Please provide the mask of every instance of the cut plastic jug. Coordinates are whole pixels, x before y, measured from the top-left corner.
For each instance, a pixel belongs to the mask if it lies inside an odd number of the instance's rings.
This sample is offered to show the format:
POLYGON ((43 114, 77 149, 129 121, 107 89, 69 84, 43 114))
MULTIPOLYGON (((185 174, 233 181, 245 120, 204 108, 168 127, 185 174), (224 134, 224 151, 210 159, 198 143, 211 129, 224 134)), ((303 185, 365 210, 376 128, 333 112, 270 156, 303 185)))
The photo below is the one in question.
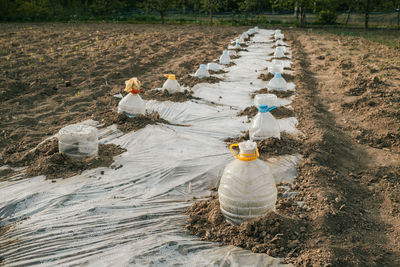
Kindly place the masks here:
POLYGON ((274 34, 281 34, 281 30, 280 29, 276 29, 274 32, 274 34))
POLYGON ((281 73, 283 72, 284 68, 282 61, 272 61, 272 65, 268 67, 268 71, 273 74, 278 73, 278 72, 281 73))
POLYGON ((220 70, 220 65, 216 63, 209 63, 207 64, 207 68, 209 71, 213 71, 216 72, 220 70))
POLYGON ((284 34, 280 33, 279 34, 275 34, 274 36, 275 40, 284 39, 284 34))
POLYGON ((276 106, 277 104, 277 96, 274 94, 257 94, 254 98, 254 105, 257 107, 262 105, 266 105, 270 107, 276 106))
POLYGON ((267 88, 271 90, 284 91, 288 90, 287 89, 287 83, 283 77, 282 77, 281 73, 275 73, 273 78, 271 79, 267 85, 267 88))
POLYGON ((220 64, 226 65, 230 64, 230 58, 228 50, 224 50, 223 53, 220 58, 219 61, 220 64))
POLYGON ((284 41, 280 39, 276 41, 275 44, 276 47, 280 46, 284 46, 286 44, 283 42, 284 41))
POLYGON ((234 48, 237 49, 241 49, 240 42, 236 42, 234 48))
POLYGON ((274 57, 277 58, 281 58, 285 57, 285 56, 284 52, 283 47, 280 46, 275 48, 274 57))
POLYGON ((196 70, 195 76, 199 78, 203 78, 210 77, 210 75, 207 69, 207 65, 203 64, 202 63, 197 71, 196 70))
POLYGON ((249 129, 249 135, 251 140, 264 140, 268 138, 275 137, 280 139, 280 128, 278 122, 275 118, 270 112, 272 110, 277 106, 260 105, 258 107, 259 111, 252 121, 251 125, 249 129))
POLYGON ((167 90, 170 94, 173 94, 178 92, 182 92, 181 86, 179 84, 176 79, 175 75, 173 74, 167 74, 163 76, 168 78, 166 82, 164 83, 162 88, 163 90, 167 90))
POLYGON ((98 137, 96 128, 88 125, 78 124, 72 124, 60 129, 58 136, 58 140, 59 152, 68 156, 75 157, 87 157, 94 156, 98 154, 98 137))
POLYGON ((249 36, 247 32, 243 32, 241 36, 244 40, 246 40, 250 37, 249 36))
POLYGON ((137 78, 133 78, 125 82, 126 86, 125 90, 123 91, 129 92, 126 96, 122 98, 118 105, 118 113, 125 113, 129 115, 140 115, 138 114, 144 115, 145 113, 145 103, 139 95, 140 94, 138 93, 143 91, 139 89, 141 85, 137 78))
POLYGON ((235 159, 226 166, 220 181, 218 192, 221 211, 227 222, 234 224, 240 224, 247 220, 265 215, 269 210, 275 210, 275 206, 277 198, 277 190, 274 178, 269 168, 266 163, 258 159, 259 156, 256 143, 251 141, 247 141, 231 145, 231 150, 235 159), (234 146, 239 146, 240 152, 237 156, 233 149, 234 146))

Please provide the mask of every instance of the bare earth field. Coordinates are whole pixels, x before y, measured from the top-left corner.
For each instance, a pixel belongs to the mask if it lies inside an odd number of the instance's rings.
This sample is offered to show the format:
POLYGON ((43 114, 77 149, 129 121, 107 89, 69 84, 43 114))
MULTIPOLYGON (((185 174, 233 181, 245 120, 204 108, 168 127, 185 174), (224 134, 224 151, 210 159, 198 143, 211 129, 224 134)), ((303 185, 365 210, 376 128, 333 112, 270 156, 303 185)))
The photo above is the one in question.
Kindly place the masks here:
MULTIPOLYGON (((306 135, 300 143, 283 134, 282 141, 268 140, 264 144, 266 153, 279 154, 298 152, 304 156, 298 167, 298 174, 292 188, 300 194, 291 199, 278 197, 277 211, 238 226, 229 226, 222 218, 217 197, 196 203, 188 211, 187 230, 203 239, 243 247, 253 251, 281 257, 296 265, 317 266, 400 266, 400 51, 357 37, 340 37, 333 35, 320 35, 294 30, 283 30, 293 53, 295 75, 290 77, 297 86, 293 114, 299 121, 298 129, 306 135), (280 153, 274 152, 271 142, 280 148, 280 153), (295 201, 304 201, 304 207, 297 206, 295 201)), ((91 118, 107 124, 117 123, 123 131, 135 130, 150 123, 165 122, 154 113, 133 121, 127 121, 115 116, 117 101, 112 96, 123 90, 125 80, 135 76, 143 82, 144 92, 143 97, 179 101, 191 98, 190 92, 172 100, 169 95, 160 96, 152 93, 151 89, 162 86, 164 73, 175 73, 180 83, 190 86, 197 82, 187 75, 194 72, 199 64, 216 60, 230 40, 243 31, 244 28, 144 25, 94 24, 0 24, 0 165, 23 166, 33 163, 38 164, 31 172, 36 175, 44 167, 38 159, 49 157, 46 151, 53 151, 55 160, 60 160, 54 141, 31 155, 29 151, 64 126, 91 118)), ((112 164, 112 156, 122 152, 118 147, 104 147, 105 164, 112 164)), ((0 181, 12 174, 12 170, 2 170, 0 174, 0 181)), ((254 115, 254 110, 247 110, 244 114, 254 115)), ((102 165, 95 159, 92 163, 96 166, 102 165)), ((62 170, 72 174, 77 170, 62 170)))

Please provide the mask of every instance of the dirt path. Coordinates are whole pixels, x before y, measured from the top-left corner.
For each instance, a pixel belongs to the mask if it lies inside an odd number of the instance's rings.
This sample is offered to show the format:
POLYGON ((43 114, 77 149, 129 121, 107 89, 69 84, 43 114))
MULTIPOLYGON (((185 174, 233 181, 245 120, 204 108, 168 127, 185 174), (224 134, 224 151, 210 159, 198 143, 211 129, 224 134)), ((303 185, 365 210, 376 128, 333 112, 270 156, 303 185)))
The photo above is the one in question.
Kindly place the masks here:
POLYGON ((395 108, 386 108, 385 113, 363 111, 363 101, 371 101, 368 97, 376 95, 376 91, 382 93, 374 98, 374 106, 381 110, 398 99, 398 94, 394 90, 398 84, 399 72, 395 67, 396 61, 382 70, 382 76, 386 77, 384 87, 376 83, 380 76, 366 74, 364 83, 350 84, 365 73, 365 68, 373 68, 372 64, 379 64, 374 58, 369 64, 360 60, 369 56, 369 51, 387 51, 385 60, 399 53, 369 42, 361 49, 355 50, 357 44, 363 40, 345 40, 331 37, 294 33, 289 36, 294 55, 297 78, 296 82, 298 95, 293 105, 299 121, 299 127, 307 137, 304 143, 304 160, 299 167, 298 181, 303 194, 312 227, 304 250, 295 261, 298 264, 331 264, 335 266, 396 266, 400 264, 400 226, 399 191, 400 157, 396 137, 399 133, 395 108), (365 83, 361 99, 348 99, 347 92, 361 87, 365 83), (369 133, 364 143, 357 138, 362 130, 369 133), (356 101, 350 110, 346 104, 356 101), (343 66, 347 63, 352 65, 345 70, 343 66))

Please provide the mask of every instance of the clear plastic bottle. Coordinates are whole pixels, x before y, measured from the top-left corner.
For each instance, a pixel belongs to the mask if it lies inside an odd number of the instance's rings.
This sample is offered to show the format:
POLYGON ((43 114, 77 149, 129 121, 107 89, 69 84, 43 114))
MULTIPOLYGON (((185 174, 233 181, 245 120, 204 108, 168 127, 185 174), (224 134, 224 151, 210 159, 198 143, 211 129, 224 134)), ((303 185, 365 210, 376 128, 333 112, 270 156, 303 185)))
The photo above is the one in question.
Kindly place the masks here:
POLYGON ((71 124, 61 129, 57 135, 59 148, 59 152, 72 157, 88 157, 93 156, 98 154, 98 137, 96 128, 88 125, 80 124, 71 124))
POLYGON ((241 47, 240 42, 236 42, 235 45, 235 47, 233 48, 237 49, 241 49, 241 47))
POLYGON ((267 105, 271 107, 276 106, 277 104, 277 96, 274 94, 257 94, 254 98, 254 105, 257 107, 261 105, 267 105))
POLYGON ((276 47, 281 46, 285 45, 284 44, 283 40, 280 39, 276 41, 275 44, 276 47))
POLYGON ((162 88, 163 90, 167 90, 170 94, 173 94, 178 92, 182 92, 181 86, 179 84, 176 80, 176 78, 174 74, 167 74, 163 76, 168 78, 166 82, 164 83, 162 88))
POLYGON ((230 58, 228 50, 224 50, 223 53, 220 58, 219 61, 220 64, 226 65, 230 64, 230 58))
POLYGON ((247 32, 243 32, 241 36, 244 40, 246 40, 250 37, 249 36, 247 32))
POLYGON ((282 61, 274 61, 273 59, 272 64, 272 65, 268 67, 269 72, 273 74, 278 73, 282 73, 284 69, 284 67, 282 63, 282 61))
POLYGON ((260 105, 258 107, 259 111, 252 121, 251 125, 249 129, 249 135, 251 140, 264 140, 268 138, 275 137, 280 139, 280 128, 278 123, 274 116, 269 112, 277 106, 260 105))
POLYGON ((275 206, 277 198, 277 190, 274 178, 266 163, 258 159, 257 143, 251 141, 247 141, 231 145, 231 150, 235 159, 226 166, 220 181, 218 192, 221 212, 229 223, 234 224, 240 224, 247 220, 265 215, 269 210, 275 210, 275 206), (235 146, 239 146, 240 152, 237 156, 232 148, 235 146))
POLYGON ((285 56, 284 52, 283 47, 279 46, 275 48, 274 57, 277 58, 281 58, 285 57, 285 56))
POLYGON ((267 87, 268 89, 273 90, 282 91, 286 91, 287 89, 287 83, 283 77, 282 77, 281 73, 277 72, 278 73, 275 73, 273 78, 268 82, 267 87))
POLYGON ((119 102, 118 107, 118 113, 122 113, 125 112, 126 114, 133 115, 140 115, 138 114, 144 115, 145 113, 145 103, 139 95, 138 92, 133 92, 135 93, 130 92, 119 102))
POLYGON ((210 77, 210 75, 207 69, 207 65, 203 64, 202 63, 197 71, 196 70, 195 76, 199 78, 203 78, 210 77))
POLYGON ((125 82, 126 87, 124 91, 129 93, 123 98, 122 98, 118 105, 118 113, 125 113, 128 115, 140 115, 138 114, 144 115, 145 113, 145 103, 139 95, 139 92, 143 92, 140 89, 141 85, 140 81, 136 78, 131 79, 125 82))

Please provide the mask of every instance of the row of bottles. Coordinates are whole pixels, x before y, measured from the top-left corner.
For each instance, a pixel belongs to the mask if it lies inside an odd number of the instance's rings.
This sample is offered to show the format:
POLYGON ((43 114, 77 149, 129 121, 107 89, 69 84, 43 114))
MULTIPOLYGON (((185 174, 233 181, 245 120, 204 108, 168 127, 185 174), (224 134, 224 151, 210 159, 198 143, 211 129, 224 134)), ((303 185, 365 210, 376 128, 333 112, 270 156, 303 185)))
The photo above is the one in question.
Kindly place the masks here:
MULTIPOLYGON (((275 181, 269 168, 265 162, 258 159, 259 155, 257 143, 252 140, 263 140, 272 137, 280 138, 280 130, 279 123, 270 112, 277 107, 277 96, 273 94, 262 94, 254 96, 254 104, 258 109, 258 113, 252 120, 249 130, 249 136, 250 140, 236 144, 232 144, 230 148, 235 159, 226 166, 222 175, 218 191, 221 211, 228 223, 235 224, 240 224, 247 220, 265 215, 268 211, 275 210, 275 204, 277 200, 277 189, 275 181), (237 156, 233 147, 239 147, 240 152, 237 156)), ((274 59, 268 71, 275 75, 268 83, 268 89, 279 90, 287 90, 287 85, 282 76, 284 65, 281 60, 274 59)), ((284 56, 283 43, 283 34, 277 29, 274 33, 277 48, 274 54, 275 58, 280 58, 284 56)))

